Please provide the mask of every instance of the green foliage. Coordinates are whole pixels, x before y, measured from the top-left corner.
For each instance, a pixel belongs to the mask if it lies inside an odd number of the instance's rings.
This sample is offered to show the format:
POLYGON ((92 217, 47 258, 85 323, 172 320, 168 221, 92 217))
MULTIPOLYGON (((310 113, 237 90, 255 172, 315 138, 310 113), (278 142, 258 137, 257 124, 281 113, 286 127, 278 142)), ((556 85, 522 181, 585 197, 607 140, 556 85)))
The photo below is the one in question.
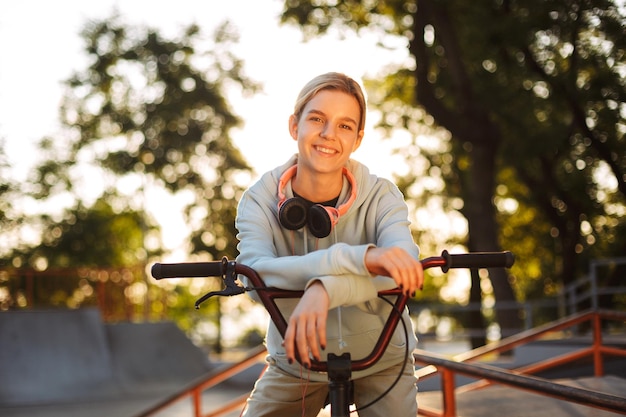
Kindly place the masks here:
POLYGON ((4 150, 4 140, 0 138, 0 228, 2 229, 4 242, 0 242, 0 265, 2 265, 2 256, 9 251, 14 240, 16 240, 15 232, 22 220, 22 215, 16 209, 14 205, 15 196, 19 193, 19 186, 9 176, 8 171, 10 167, 10 163, 7 159, 4 150))
POLYGON ((144 248, 144 221, 141 213, 131 211, 121 212, 115 212, 105 199, 97 201, 92 207, 87 208, 80 206, 68 213, 66 218, 57 222, 48 215, 44 214, 41 219, 44 224, 48 224, 48 228, 43 231, 41 244, 34 248, 28 248, 23 255, 18 250, 14 254, 14 258, 23 256, 28 263, 41 269, 49 265, 57 268, 80 267, 131 267, 146 260, 147 254, 144 248), (40 260, 45 260, 44 264, 36 265, 40 260))
MULTIPOLYGON (((219 27, 211 41, 203 38, 197 25, 190 25, 178 40, 165 39, 152 29, 124 25, 119 16, 88 23, 82 33, 90 66, 69 78, 60 116, 69 133, 60 140, 45 139, 40 146, 54 156, 41 164, 34 180, 36 198, 52 196, 68 189, 80 201, 80 187, 84 187, 84 166, 96 166, 104 183, 104 199, 113 199, 111 205, 133 207, 143 204, 138 198, 147 187, 164 188, 174 195, 192 195, 184 211, 192 230, 190 252, 218 260, 223 254, 234 258, 236 245, 234 223, 237 197, 242 193, 244 184, 238 184, 238 176, 250 170, 239 150, 232 145, 228 132, 242 122, 232 111, 226 99, 228 92, 238 89, 243 94, 253 93, 259 87, 243 75, 241 61, 230 53, 230 46, 237 41, 237 35, 228 23, 219 27), (124 179, 141 184, 134 195, 120 195, 117 184, 124 179), (207 50, 198 50, 195 45, 208 42, 207 50)), ((151 228, 154 222, 147 222, 144 226, 151 228)))
MULTIPOLYGON (((371 105, 382 113, 381 127, 391 133, 402 131, 413 139, 398 152, 405 155, 409 171, 398 182, 416 210, 431 205, 463 213, 469 224, 468 242, 463 237, 438 233, 430 239, 424 234, 440 232, 417 222, 419 242, 427 241, 430 247, 464 242, 470 250, 494 232, 499 245, 517 254, 517 262, 510 277, 518 301, 552 295, 562 286, 585 274, 590 259, 623 255, 625 248, 626 177, 625 68, 624 10, 610 0, 541 1, 537 0, 476 2, 459 1, 304 1, 286 0, 282 21, 299 25, 308 37, 322 35, 332 29, 380 33, 381 45, 388 36, 405 38, 413 63, 387 67, 384 77, 366 82, 371 105)), ((508 284, 501 281, 494 283, 494 289, 508 284)))
MULTIPOLYGON (((64 131, 56 137, 44 137, 39 145, 45 156, 24 188, 25 199, 42 209, 28 219, 31 229, 40 234, 40 243, 16 245, 8 258, 15 269, 0 270, 0 283, 9 289, 8 296, 0 300, 0 308, 49 305, 72 307, 99 305, 106 320, 173 319, 185 330, 197 335, 209 323, 219 329, 219 303, 212 300, 203 306, 203 314, 194 314, 193 302, 206 292, 220 288, 217 280, 198 279, 157 282, 146 276, 146 265, 161 258, 164 251, 157 222, 151 215, 158 207, 146 207, 147 194, 155 190, 164 191, 172 199, 185 199, 184 214, 191 230, 187 249, 195 259, 208 260, 236 256, 236 232, 234 226, 236 204, 251 170, 241 153, 231 142, 230 131, 243 123, 232 110, 227 98, 230 94, 254 94, 260 87, 244 75, 242 62, 231 52, 238 36, 230 24, 221 24, 210 39, 202 35, 197 25, 190 24, 178 39, 166 39, 153 29, 124 24, 119 15, 108 18, 87 23, 82 34, 88 64, 68 78, 60 112, 64 131), (22 279, 27 268, 33 281, 22 279)), ((214 333, 207 338, 219 344, 214 333)))

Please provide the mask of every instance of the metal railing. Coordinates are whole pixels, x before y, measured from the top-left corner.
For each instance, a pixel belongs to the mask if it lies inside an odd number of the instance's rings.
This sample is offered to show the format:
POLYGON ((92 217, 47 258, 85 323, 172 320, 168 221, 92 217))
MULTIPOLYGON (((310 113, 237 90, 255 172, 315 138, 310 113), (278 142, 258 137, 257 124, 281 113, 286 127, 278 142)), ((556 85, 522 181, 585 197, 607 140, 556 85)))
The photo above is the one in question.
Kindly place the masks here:
MULTIPOLYGON (((438 318, 447 317, 458 321, 458 318, 475 311, 486 311, 495 310, 499 311, 514 310, 519 312, 524 320, 522 329, 500 329, 500 336, 504 338, 516 333, 520 330, 528 330, 550 321, 560 319, 588 309, 595 310, 605 308, 601 303, 601 298, 605 296, 626 297, 626 285, 608 286, 602 286, 600 282, 600 268, 613 268, 619 265, 626 265, 626 256, 605 259, 595 259, 590 261, 589 270, 587 275, 563 287, 554 296, 546 296, 540 299, 531 299, 523 302, 513 301, 498 301, 492 306, 487 307, 481 302, 474 302, 463 305, 455 304, 447 304, 436 301, 431 303, 422 301, 410 300, 408 304, 412 316, 418 316, 422 311, 426 311, 438 318)), ((447 336, 453 339, 464 339, 468 337, 485 337, 487 332, 486 328, 470 328, 466 326, 460 325, 458 330, 447 336)), ((430 337, 435 332, 420 334, 425 338, 430 337)), ((620 281, 626 283, 626 276, 620 281)), ((619 298, 614 298, 614 304, 619 298)))
POLYGON ((619 258, 599 259, 595 259, 590 262, 588 276, 582 278, 565 287, 562 291, 562 296, 566 301, 568 314, 573 314, 579 310, 579 305, 585 302, 589 302, 591 309, 597 309, 602 307, 599 304, 599 297, 606 295, 622 295, 626 294, 626 286, 617 286, 613 287, 607 286, 600 286, 598 280, 598 270, 603 267, 613 267, 626 264, 626 257, 617 257, 619 258))
POLYGON ((530 376, 533 374, 587 357, 593 358, 594 376, 599 377, 604 375, 603 356, 610 355, 626 357, 626 350, 604 345, 602 338, 602 320, 611 320, 626 321, 626 313, 606 310, 590 310, 518 334, 502 340, 447 359, 426 351, 417 351, 414 355, 416 362, 428 365, 416 371, 416 376, 422 379, 441 374, 441 389, 443 396, 443 411, 421 406, 417 414, 434 417, 456 417, 456 393, 465 392, 486 387, 494 383, 498 383, 571 402, 574 402, 596 408, 624 413, 626 409, 626 398, 556 383, 546 379, 530 376), (506 370, 482 364, 468 363, 490 354, 505 352, 519 346, 539 339, 550 333, 564 330, 585 322, 591 322, 593 330, 593 338, 591 346, 547 360, 512 370, 506 370), (456 389, 454 380, 456 373, 480 379, 474 383, 456 389))
MULTIPOLYGON (((549 300, 559 305, 561 312, 568 311, 573 315, 533 329, 527 315, 527 330, 492 344, 455 356, 451 360, 423 351, 417 351, 415 357, 418 362, 430 365, 415 371, 422 380, 438 373, 442 375, 443 411, 429 410, 421 405, 419 415, 455 417, 456 403, 455 394, 497 383, 506 384, 520 388, 533 390, 539 393, 581 402, 589 406, 611 410, 626 411, 626 399, 602 394, 595 396, 586 390, 567 388, 547 380, 529 376, 535 373, 589 356, 593 358, 595 376, 604 376, 603 355, 626 356, 626 350, 603 346, 601 324, 602 320, 618 320, 626 324, 626 313, 602 310, 596 310, 599 296, 610 294, 626 294, 626 287, 599 288, 597 284, 597 269, 604 266, 626 263, 626 258, 592 261, 589 276, 583 281, 578 281, 565 288, 557 300, 549 300), (590 321, 593 329, 593 342, 589 348, 509 371, 470 362, 496 352, 504 352, 538 339, 548 333, 574 327, 590 321), (481 380, 455 389, 454 374, 468 375, 481 380), (575 313, 581 302, 588 302, 594 308, 582 313, 575 313)), ((267 353, 263 345, 252 350, 242 361, 218 369, 190 384, 136 417, 150 416, 185 398, 192 398, 195 417, 211 417, 223 415, 244 405, 247 394, 237 398, 207 414, 202 412, 202 393, 257 363, 267 353)), ((30 307, 34 304, 34 279, 53 272, 48 270, 46 273, 20 273, 25 283, 24 293, 30 307)), ((87 278, 99 291, 105 281, 101 274, 94 276, 88 274, 87 278)), ((97 299, 100 306, 104 303, 99 295, 97 299)))
POLYGON ((194 417, 213 417, 220 416, 242 407, 247 399, 248 394, 243 395, 225 403, 218 408, 213 410, 209 413, 202 413, 202 396, 203 392, 211 388, 258 363, 266 354, 265 346, 260 345, 253 349, 241 360, 235 363, 226 365, 215 370, 193 382, 176 393, 164 399, 149 409, 134 417, 149 417, 163 410, 180 401, 191 397, 192 400, 194 417))
MULTIPOLYGON (((456 394, 487 387, 493 384, 502 384, 515 388, 595 408, 622 413, 626 412, 626 398, 565 385, 534 376, 534 374, 588 357, 593 359, 594 376, 599 377, 604 375, 604 356, 626 357, 626 349, 604 345, 602 334, 602 320, 626 321, 626 312, 602 310, 598 311, 590 310, 520 333, 497 342, 455 356, 451 359, 424 350, 416 350, 414 354, 417 363, 427 365, 416 370, 416 376, 422 380, 439 374, 441 378, 441 389, 443 396, 443 410, 438 410, 422 405, 418 408, 418 415, 434 417, 456 417, 456 394), (541 339, 550 333, 557 332, 571 328, 586 322, 590 322, 593 330, 593 338, 590 346, 546 360, 514 369, 505 369, 473 362, 488 355, 505 352, 522 345, 541 339), (478 381, 456 388, 455 383, 456 374, 472 377, 478 381)), ((192 398, 194 417, 217 417, 243 407, 248 394, 242 395, 207 413, 203 413, 201 400, 203 392, 258 363, 266 353, 264 346, 259 346, 252 350, 239 362, 219 368, 185 387, 175 394, 165 399, 136 417, 149 417, 186 398, 192 398)))

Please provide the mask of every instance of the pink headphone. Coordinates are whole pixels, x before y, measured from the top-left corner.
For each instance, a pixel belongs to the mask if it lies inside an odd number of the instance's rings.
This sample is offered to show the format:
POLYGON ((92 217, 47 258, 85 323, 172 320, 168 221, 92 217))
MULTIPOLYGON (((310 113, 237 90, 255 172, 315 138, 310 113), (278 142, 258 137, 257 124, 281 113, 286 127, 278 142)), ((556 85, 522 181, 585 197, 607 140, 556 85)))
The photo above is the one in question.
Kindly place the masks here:
POLYGON ((296 164, 285 171, 280 178, 278 186, 278 197, 279 221, 282 226, 290 230, 296 230, 300 229, 306 225, 311 233, 318 238, 323 238, 328 236, 333 228, 337 223, 340 217, 346 213, 354 202, 356 198, 356 180, 350 171, 345 166, 342 170, 343 175, 347 178, 351 188, 350 196, 348 200, 337 208, 325 206, 318 204, 311 205, 301 198, 297 197, 287 199, 283 191, 286 183, 295 176, 297 169, 296 164))

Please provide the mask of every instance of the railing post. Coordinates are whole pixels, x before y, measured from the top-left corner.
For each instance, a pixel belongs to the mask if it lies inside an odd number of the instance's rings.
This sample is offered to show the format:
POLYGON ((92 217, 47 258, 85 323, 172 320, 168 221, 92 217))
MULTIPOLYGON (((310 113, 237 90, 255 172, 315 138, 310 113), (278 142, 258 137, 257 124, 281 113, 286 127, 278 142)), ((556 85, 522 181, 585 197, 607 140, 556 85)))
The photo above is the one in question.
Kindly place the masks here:
POLYGON ((455 389, 455 379, 454 372, 448 369, 443 368, 441 372, 442 383, 443 401, 443 417, 456 417, 455 389))
POLYGON ((34 308, 35 298, 34 294, 35 290, 35 280, 34 273, 31 271, 27 272, 25 277, 26 281, 25 289, 27 304, 28 308, 32 309, 34 308))
POLYGON ((577 309, 576 304, 577 303, 576 298, 576 290, 575 283, 573 283, 567 288, 568 298, 568 307, 569 315, 573 315, 575 314, 577 309))
POLYGON ((561 283, 561 288, 557 295, 558 311, 557 315, 559 320, 567 316, 567 301, 566 288, 568 287, 564 287, 561 283))
POLYGON ((589 274, 590 283, 591 289, 590 287, 591 306, 594 311, 598 309, 598 299, 597 276, 597 265, 595 261, 591 261, 590 268, 590 276, 589 274))
POLYGON ((602 377, 604 374, 603 368, 602 351, 602 323, 600 315, 597 311, 595 311, 592 318, 593 324, 593 349, 594 371, 594 375, 597 377, 602 377))
POLYGON ((532 328, 533 326, 533 318, 532 305, 528 302, 526 302, 522 305, 524 305, 525 317, 525 326, 524 330, 528 330, 532 328))
POLYGON ((201 397, 202 391, 197 386, 193 391, 192 397, 193 399, 194 417, 201 417, 202 415, 202 410, 201 412, 202 405, 202 401, 201 397))
POLYGON ((104 281, 98 277, 97 286, 97 298, 98 306, 104 317, 107 318, 108 314, 106 303, 106 290, 104 281))

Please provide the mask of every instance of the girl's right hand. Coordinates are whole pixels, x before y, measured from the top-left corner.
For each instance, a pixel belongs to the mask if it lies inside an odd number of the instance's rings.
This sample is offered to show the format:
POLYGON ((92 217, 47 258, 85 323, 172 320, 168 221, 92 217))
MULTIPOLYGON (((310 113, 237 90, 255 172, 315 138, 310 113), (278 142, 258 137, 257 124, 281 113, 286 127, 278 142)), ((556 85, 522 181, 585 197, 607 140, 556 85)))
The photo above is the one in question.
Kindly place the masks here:
POLYGON ((296 352, 297 352, 301 362, 306 368, 310 368, 310 356, 319 361, 321 361, 321 355, 320 348, 325 350, 326 344, 326 324, 328 313, 329 301, 329 297, 322 283, 318 281, 309 286, 304 293, 290 317, 284 339, 283 344, 289 363, 293 363, 296 358, 296 352))

